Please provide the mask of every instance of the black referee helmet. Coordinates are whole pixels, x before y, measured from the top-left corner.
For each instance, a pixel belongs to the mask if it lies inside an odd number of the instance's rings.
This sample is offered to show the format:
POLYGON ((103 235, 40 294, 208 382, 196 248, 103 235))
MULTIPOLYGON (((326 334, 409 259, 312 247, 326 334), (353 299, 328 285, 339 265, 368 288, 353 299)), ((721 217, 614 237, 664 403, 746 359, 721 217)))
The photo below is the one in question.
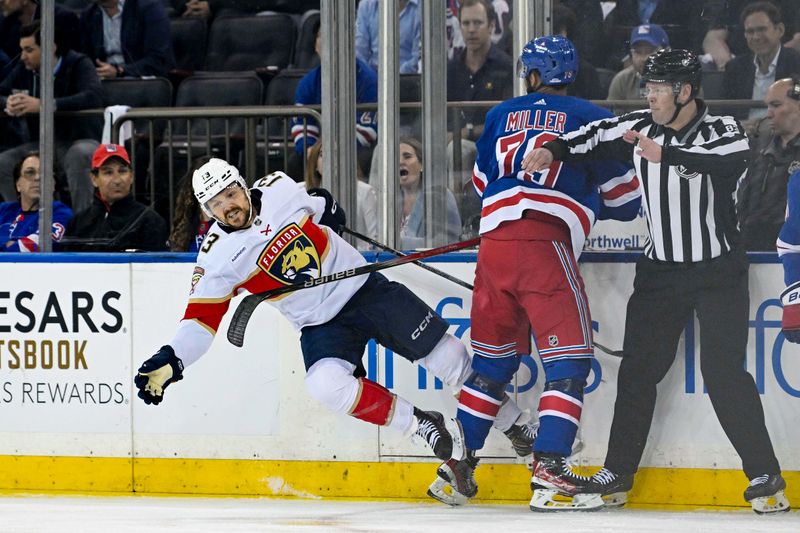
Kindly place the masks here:
POLYGON ((663 49, 649 56, 645 63, 642 74, 642 83, 673 83, 673 93, 678 93, 682 84, 686 83, 691 85, 692 89, 691 97, 696 96, 700 89, 702 78, 702 65, 697 55, 687 49, 663 49))

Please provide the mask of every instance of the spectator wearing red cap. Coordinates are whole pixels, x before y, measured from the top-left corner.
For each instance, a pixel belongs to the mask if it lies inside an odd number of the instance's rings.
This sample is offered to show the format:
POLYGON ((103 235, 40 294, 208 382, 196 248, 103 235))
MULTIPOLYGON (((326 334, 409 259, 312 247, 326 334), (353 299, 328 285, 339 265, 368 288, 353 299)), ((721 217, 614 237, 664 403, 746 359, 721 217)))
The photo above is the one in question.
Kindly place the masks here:
POLYGON ((628 100, 641 98, 641 75, 646 59, 652 54, 661 49, 669 48, 670 44, 666 32, 658 24, 646 24, 634 27, 630 39, 630 49, 631 65, 617 73, 612 80, 609 89, 608 100, 628 100))
POLYGON ((77 214, 70 222, 67 233, 70 238, 67 244, 69 250, 86 251, 162 251, 167 249, 168 226, 162 217, 149 207, 136 201, 132 195, 133 171, 128 153, 123 146, 112 144, 101 144, 93 154, 90 177, 95 190, 92 206, 77 214))

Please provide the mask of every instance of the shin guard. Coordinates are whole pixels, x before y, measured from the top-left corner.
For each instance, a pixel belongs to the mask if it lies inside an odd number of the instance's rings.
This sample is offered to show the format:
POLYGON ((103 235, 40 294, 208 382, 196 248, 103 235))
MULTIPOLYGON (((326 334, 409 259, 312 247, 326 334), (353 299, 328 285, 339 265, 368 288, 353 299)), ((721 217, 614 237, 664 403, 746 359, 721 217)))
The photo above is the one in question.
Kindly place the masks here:
POLYGON ((475 372, 467 380, 460 391, 457 418, 464 430, 465 438, 465 444, 468 449, 477 450, 481 449, 492 426, 505 396, 505 383, 495 381, 475 372))
POLYGON ((534 451, 557 454, 564 456, 571 455, 572 447, 580 421, 583 403, 583 391, 585 383, 585 379, 565 379, 546 383, 545 389, 540 398, 539 407, 539 417, 540 427, 534 446, 534 451))

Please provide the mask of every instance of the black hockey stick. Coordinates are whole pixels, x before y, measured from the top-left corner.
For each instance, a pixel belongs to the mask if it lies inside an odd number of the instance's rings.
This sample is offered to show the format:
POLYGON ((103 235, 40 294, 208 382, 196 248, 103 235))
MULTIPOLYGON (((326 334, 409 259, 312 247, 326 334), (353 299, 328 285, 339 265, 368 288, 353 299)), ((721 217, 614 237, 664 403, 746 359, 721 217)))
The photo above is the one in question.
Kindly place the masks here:
MULTIPOLYGON (((408 255, 379 242, 369 237, 344 226, 341 226, 342 231, 355 237, 375 247, 394 254, 399 257, 404 257, 408 255)), ((416 265, 444 278, 469 290, 473 290, 473 285, 466 282, 420 261, 411 261, 416 265)))
POLYGON ((593 346, 608 354, 615 357, 623 357, 623 350, 613 350, 597 342, 593 342, 593 346))
POLYGON ((369 264, 324 276, 303 282, 293 284, 267 291, 246 296, 238 306, 233 316, 227 332, 227 337, 230 343, 238 347, 243 346, 246 327, 253 313, 258 305, 265 300, 280 295, 360 275, 367 274, 392 267, 470 247, 478 245, 481 238, 472 239, 418 252, 379 263, 369 264))

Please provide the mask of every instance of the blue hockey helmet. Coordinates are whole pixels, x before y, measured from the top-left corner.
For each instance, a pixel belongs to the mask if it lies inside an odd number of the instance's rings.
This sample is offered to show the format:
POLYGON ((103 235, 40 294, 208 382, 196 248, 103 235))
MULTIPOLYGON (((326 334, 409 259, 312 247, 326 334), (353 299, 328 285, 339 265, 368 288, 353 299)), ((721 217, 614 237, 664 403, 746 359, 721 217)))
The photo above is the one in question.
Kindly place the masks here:
POLYGON ((523 49, 517 61, 517 70, 519 77, 527 79, 532 71, 537 71, 541 79, 541 85, 548 86, 557 86, 568 85, 574 81, 578 70, 578 55, 572 42, 565 37, 558 35, 553 35, 536 38, 528 42, 523 49))

